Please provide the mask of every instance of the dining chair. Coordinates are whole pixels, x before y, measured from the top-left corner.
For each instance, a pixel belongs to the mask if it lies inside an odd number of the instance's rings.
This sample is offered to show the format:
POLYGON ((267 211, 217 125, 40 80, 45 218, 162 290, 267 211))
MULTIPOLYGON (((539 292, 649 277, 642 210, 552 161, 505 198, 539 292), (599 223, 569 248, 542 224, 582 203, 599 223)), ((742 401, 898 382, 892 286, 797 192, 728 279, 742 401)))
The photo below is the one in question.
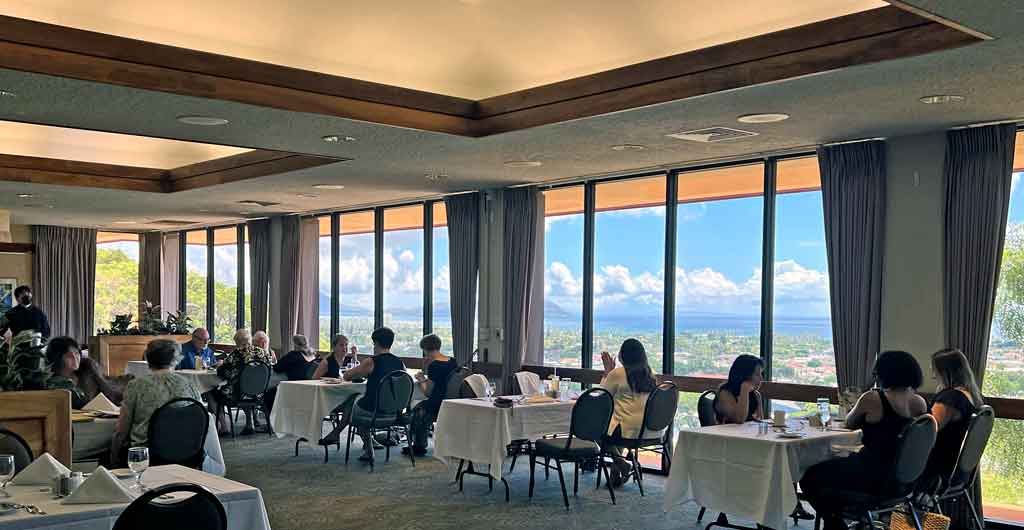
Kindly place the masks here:
MULTIPOLYGON (((644 495, 642 470, 638 456, 640 451, 656 452, 666 458, 671 458, 667 445, 667 432, 674 419, 678 407, 679 393, 677 386, 668 380, 659 384, 648 396, 645 405, 641 428, 636 438, 624 438, 620 436, 606 436, 602 448, 621 447, 627 450, 625 457, 631 466, 629 474, 637 484, 642 497, 644 495)), ((612 456, 606 450, 601 457, 612 456)), ((600 474, 597 483, 600 488, 600 474)))
MULTIPOLYGON (((703 391, 698 398, 697 406, 698 420, 701 427, 713 426, 718 424, 717 415, 715 409, 715 401, 718 391, 714 389, 703 391)), ((702 506, 699 511, 698 515, 697 522, 701 522, 706 512, 706 508, 702 506)), ((718 522, 723 522, 727 523, 727 518, 724 513, 720 513, 718 517, 718 522)))
POLYGON ((32 451, 27 442, 18 434, 5 428, 0 428, 0 454, 9 454, 14 456, 15 473, 19 473, 23 469, 29 465, 34 459, 32 451))
MULTIPOLYGON (((411 463, 415 467, 415 457, 412 447, 412 438, 410 434, 411 416, 410 412, 412 395, 414 391, 414 383, 412 377, 404 370, 396 370, 387 375, 382 379, 377 393, 376 406, 369 419, 358 417, 352 417, 349 424, 346 448, 346 464, 349 460, 351 443, 357 429, 365 429, 369 431, 370 439, 374 437, 377 431, 385 431, 387 435, 387 441, 390 442, 393 428, 398 428, 404 431, 411 463)), ((370 463, 370 473, 374 470, 374 453, 372 449, 368 452, 371 456, 370 463)), ((390 458, 390 443, 384 443, 386 454, 386 463, 390 458)))
POLYGON ((258 361, 250 361, 240 370, 235 380, 228 383, 231 392, 226 393, 225 406, 231 419, 230 426, 232 438, 235 438, 235 426, 239 411, 244 411, 248 414, 254 415, 258 411, 262 411, 267 418, 267 430, 269 435, 273 437, 273 431, 269 423, 269 412, 264 401, 263 396, 269 388, 272 370, 268 364, 258 361), (234 409, 234 414, 231 418, 231 409, 234 409))
POLYGON ((542 383, 539 375, 535 373, 526 371, 521 371, 516 373, 514 378, 517 388, 513 389, 515 394, 526 395, 538 394, 542 392, 542 383))
POLYGON ((476 397, 482 397, 486 395, 486 387, 490 384, 487 378, 481 374, 471 374, 465 378, 465 383, 469 385, 472 389, 476 397))
POLYGON ((171 483, 150 489, 134 500, 117 518, 112 530, 136 530, 144 528, 148 530, 178 530, 185 528, 192 530, 227 530, 227 516, 223 504, 213 493, 198 484, 184 483, 171 483), (179 493, 192 493, 188 497, 167 501, 167 497, 179 493))
POLYGON ((166 403, 157 409, 151 416, 148 427, 148 444, 150 455, 150 465, 159 465, 176 464, 200 470, 205 459, 205 442, 209 427, 209 417, 206 407, 198 401, 190 398, 177 398, 166 403))
POLYGON ((984 523, 978 513, 972 497, 973 487, 977 480, 981 459, 994 427, 994 410, 989 405, 983 405, 971 418, 956 463, 949 477, 942 477, 941 482, 930 494, 923 498, 929 502, 922 503, 921 508, 939 509, 940 503, 944 501, 965 499, 974 520, 976 530, 984 530, 984 523))

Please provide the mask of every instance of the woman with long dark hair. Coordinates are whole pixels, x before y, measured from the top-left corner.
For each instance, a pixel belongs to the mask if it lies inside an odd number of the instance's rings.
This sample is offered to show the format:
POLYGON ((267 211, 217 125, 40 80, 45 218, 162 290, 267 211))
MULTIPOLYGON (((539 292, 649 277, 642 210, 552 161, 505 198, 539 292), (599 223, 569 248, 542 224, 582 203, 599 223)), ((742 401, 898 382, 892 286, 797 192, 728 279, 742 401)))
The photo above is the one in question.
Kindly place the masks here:
POLYGON ((714 405, 716 416, 719 423, 730 423, 741 424, 749 421, 762 419, 763 415, 761 395, 758 390, 763 380, 763 373, 764 365, 763 360, 752 355, 742 354, 737 357, 730 368, 727 381, 720 386, 715 398, 714 405))
POLYGON ((937 423, 938 431, 936 441, 929 458, 928 465, 920 483, 929 489, 943 486, 951 477, 972 416, 985 402, 977 385, 975 377, 964 354, 959 349, 943 349, 932 355, 933 376, 937 383, 935 396, 931 406, 931 412, 937 423))
MULTIPOLYGON (((639 436, 643 421, 645 406, 649 393, 655 390, 657 383, 648 362, 647 354, 641 342, 634 338, 629 338, 621 345, 618 357, 622 365, 617 368, 615 359, 606 351, 601 353, 602 362, 604 366, 604 376, 600 385, 612 395, 614 402, 613 414, 608 432, 612 439, 612 455, 616 465, 612 467, 611 481, 613 486, 618 487, 623 483, 623 476, 629 472, 631 465, 621 456, 622 450, 614 445, 614 440, 618 438, 632 439, 639 436)), ((661 433, 644 433, 645 438, 656 438, 661 433)))

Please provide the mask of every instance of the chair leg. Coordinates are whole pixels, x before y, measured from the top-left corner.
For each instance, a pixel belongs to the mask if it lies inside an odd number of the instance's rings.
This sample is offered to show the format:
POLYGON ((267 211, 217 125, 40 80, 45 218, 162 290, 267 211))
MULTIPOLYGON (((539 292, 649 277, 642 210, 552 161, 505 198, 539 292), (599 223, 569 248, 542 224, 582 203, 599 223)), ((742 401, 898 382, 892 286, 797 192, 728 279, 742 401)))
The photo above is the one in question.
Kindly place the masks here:
POLYGON ((386 432, 386 444, 385 442, 386 457, 385 462, 389 462, 390 456, 390 449, 392 440, 391 437, 392 434, 390 426, 386 432))
POLYGON ((569 509, 569 504, 567 492, 565 484, 564 476, 561 464, 562 464, 561 460, 556 458, 556 467, 558 474, 560 482, 563 499, 567 512, 569 509))
POLYGON ((530 458, 529 467, 530 467, 529 490, 529 498, 532 499, 534 490, 535 480, 535 474, 536 456, 532 451, 529 456, 530 458))
POLYGON ((548 480, 550 477, 550 458, 546 457, 545 458, 545 480, 548 480))
POLYGON ((323 446, 324 452, 324 462, 325 464, 328 463, 328 449, 326 445, 323 446))
POLYGON ((922 530, 922 527, 920 519, 915 508, 912 504, 908 502, 905 507, 908 509, 912 517, 916 530, 922 530))
POLYGON ((578 460, 574 462, 574 486, 573 493, 575 497, 578 494, 579 476, 579 462, 578 460))
POLYGON ((705 507, 701 507, 697 518, 697 523, 701 522, 702 519, 706 512, 706 508, 705 507))
POLYGON ((517 451, 513 452, 513 457, 510 466, 509 472, 510 474, 514 471, 517 460, 518 454, 519 452, 517 447, 517 451))
MULTIPOLYGON (((455 482, 460 482, 460 480, 465 462, 465 460, 464 459, 460 459, 455 478, 455 482)), ((460 487, 460 492, 461 490, 461 485, 460 487)))
POLYGON ((354 429, 350 427, 347 436, 346 440, 345 459, 345 463, 348 464, 350 456, 350 448, 353 437, 354 429))
POLYGON ((971 512, 974 522, 976 526, 976 530, 984 530, 984 525, 982 520, 978 513, 973 500, 970 494, 965 491, 963 494, 964 498, 967 500, 968 506, 971 512))
POLYGON ((299 444, 304 441, 308 441, 308 440, 302 437, 301 437, 296 440, 295 445, 295 454, 296 458, 298 456, 299 444))
POLYGON ((616 499, 614 489, 610 480, 609 472, 608 467, 605 463, 602 457, 599 461, 598 477, 600 480, 600 476, 602 473, 605 475, 605 479, 606 485, 610 495, 613 505, 617 504, 616 503, 616 499))
POLYGON ((411 463, 414 468, 416 464, 415 459, 415 454, 414 456, 413 449, 412 438, 410 430, 408 426, 406 426, 405 429, 406 438, 407 442, 407 446, 411 463))
POLYGON ((632 468, 633 466, 632 472, 635 480, 638 486, 641 496, 645 496, 642 481, 642 473, 638 459, 637 453, 635 450, 632 454, 632 468))

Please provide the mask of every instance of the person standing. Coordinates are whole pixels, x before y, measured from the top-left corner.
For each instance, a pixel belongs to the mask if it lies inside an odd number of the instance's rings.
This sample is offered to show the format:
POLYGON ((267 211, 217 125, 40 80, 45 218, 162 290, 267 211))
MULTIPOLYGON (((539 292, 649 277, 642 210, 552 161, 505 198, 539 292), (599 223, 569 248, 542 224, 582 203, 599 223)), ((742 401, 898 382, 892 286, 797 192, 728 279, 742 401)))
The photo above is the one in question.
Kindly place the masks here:
POLYGON ((195 361, 195 356, 198 355, 201 359, 206 361, 207 365, 213 367, 216 363, 215 354, 209 346, 210 338, 209 332, 205 329, 200 327, 193 331, 191 340, 185 343, 181 346, 182 356, 181 361, 177 364, 176 369, 199 369, 203 366, 196 366, 195 361))
POLYGON ((45 340, 50 337, 50 326, 46 314, 36 306, 32 304, 32 289, 26 285, 21 285, 14 290, 14 297, 18 304, 4 314, 3 322, 0 322, 0 335, 4 335, 8 329, 14 335, 26 330, 32 330, 40 333, 45 340))

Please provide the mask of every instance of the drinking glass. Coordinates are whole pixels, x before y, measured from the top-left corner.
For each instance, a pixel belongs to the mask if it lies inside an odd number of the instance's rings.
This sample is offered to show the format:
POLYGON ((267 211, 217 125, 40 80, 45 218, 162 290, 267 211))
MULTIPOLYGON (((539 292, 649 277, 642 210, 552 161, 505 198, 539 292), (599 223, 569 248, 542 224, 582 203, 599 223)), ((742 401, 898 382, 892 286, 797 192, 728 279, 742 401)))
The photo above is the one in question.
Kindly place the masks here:
POLYGON ((830 400, 827 398, 818 398, 816 401, 819 415, 822 423, 822 429, 827 430, 831 418, 830 405, 830 400))
POLYGON ((8 497, 11 495, 6 490, 7 483, 15 476, 15 459, 14 455, 4 454, 0 456, 0 491, 3 497, 8 497))
POLYGON ((493 401, 493 397, 495 390, 494 384, 488 381, 485 386, 485 392, 487 399, 493 401))
POLYGON ((129 447, 128 457, 129 469, 136 474, 136 480, 135 487, 140 490, 144 489, 141 483, 143 473, 148 469, 149 463, 149 455, 147 447, 129 447))

